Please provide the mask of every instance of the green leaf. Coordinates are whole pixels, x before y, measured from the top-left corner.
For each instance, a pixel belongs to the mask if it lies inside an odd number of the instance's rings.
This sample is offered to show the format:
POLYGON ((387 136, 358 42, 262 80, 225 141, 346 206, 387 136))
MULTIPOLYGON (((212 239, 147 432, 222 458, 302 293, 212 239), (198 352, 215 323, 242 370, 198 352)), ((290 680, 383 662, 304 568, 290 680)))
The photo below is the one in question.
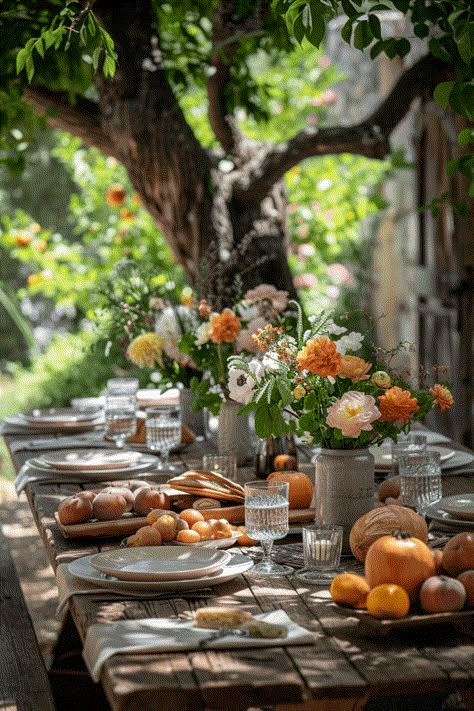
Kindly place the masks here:
POLYGON ((18 53, 16 59, 16 71, 18 75, 23 69, 25 65, 27 58, 28 54, 25 48, 22 48, 18 53))
POLYGON ((414 35, 420 38, 424 38, 427 37, 429 33, 429 26, 423 23, 418 23, 414 25, 414 35))
POLYGON ((286 381, 282 378, 278 378, 276 382, 280 394, 282 407, 286 407, 293 402, 293 397, 290 389, 286 381))
POLYGON ((370 50, 370 55, 371 59, 375 59, 382 51, 384 51, 386 40, 379 40, 373 44, 370 50))
POLYGON ((378 39, 382 39, 381 29, 381 25, 380 20, 377 15, 373 14, 369 14, 368 20, 373 36, 378 39))
POLYGON ((437 85, 434 91, 433 96, 435 102, 439 104, 443 108, 447 108, 449 103, 449 98, 455 83, 452 81, 447 82, 443 82, 437 85))
POLYGON ((410 50, 411 46, 409 41, 405 38, 402 38, 396 41, 396 49, 398 56, 402 57, 402 58, 408 54, 410 50))
POLYGON ((371 42, 373 38, 373 34, 368 21, 366 20, 362 20, 357 24, 354 35, 354 47, 361 50, 368 46, 371 42))
POLYGON ((458 171, 459 169, 459 161, 457 160, 451 160, 447 162, 446 169, 447 175, 450 177, 454 176, 458 171))
POLYGON ((474 142, 474 128, 466 128, 459 132, 458 139, 458 145, 463 146, 467 145, 474 142))
POLYGON ((392 0, 392 2, 396 9, 405 14, 406 14, 409 8, 410 4, 410 0, 392 0))
POLYGON ((35 71, 33 59, 31 53, 27 58, 25 66, 28 80, 30 82, 31 82, 35 71))
POLYGON ((342 0, 342 7, 344 11, 344 12, 349 18, 353 18, 357 16, 359 13, 358 9, 349 1, 351 0, 342 0))
POLYGON ((445 44, 436 38, 431 38, 429 41, 429 48, 432 54, 437 58, 449 62, 453 61, 451 55, 444 45, 445 44))
POLYGON ((302 17, 302 14, 300 13, 295 20, 293 27, 293 32, 295 37, 297 41, 301 44, 302 41, 305 35, 305 28, 302 17))
POLYGON ((307 38, 315 47, 319 48, 324 37, 326 29, 326 27, 321 7, 318 5, 311 6, 311 19, 312 25, 310 31, 306 33, 307 38))
POLYGON ((456 42, 459 53, 464 63, 469 65, 470 64, 473 52, 472 35, 471 29, 468 25, 461 34, 457 35, 457 42, 456 42))
POLYGON ((55 40, 55 36, 54 31, 50 30, 45 31, 42 36, 45 48, 45 50, 48 50, 53 44, 55 40))
POLYGON ((349 19, 344 25, 341 30, 341 36, 344 41, 349 44, 350 44, 351 40, 353 23, 352 25, 352 19, 349 19))
POLYGON ((34 47, 34 49, 36 49, 39 55, 43 58, 45 53, 42 37, 41 37, 35 42, 34 47))
POLYGON ((258 437, 262 438, 266 438, 272 434, 272 418, 269 410, 267 406, 263 406, 258 408, 255 412, 255 431, 258 437))

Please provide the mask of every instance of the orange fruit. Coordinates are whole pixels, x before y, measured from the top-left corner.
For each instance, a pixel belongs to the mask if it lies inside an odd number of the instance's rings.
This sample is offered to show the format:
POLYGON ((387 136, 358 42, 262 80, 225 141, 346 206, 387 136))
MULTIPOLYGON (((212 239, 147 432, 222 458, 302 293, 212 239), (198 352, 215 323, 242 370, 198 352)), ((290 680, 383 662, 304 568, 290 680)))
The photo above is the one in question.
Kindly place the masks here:
POLYGON ((366 600, 370 590, 369 586, 365 578, 359 575, 351 573, 341 573, 333 578, 330 588, 330 593, 333 599, 336 603, 349 606, 356 609, 364 609, 366 606, 366 600))
POLYGON ((472 570, 467 570, 460 574, 457 578, 464 586, 466 590, 466 607, 469 609, 474 608, 474 569, 472 570))
POLYGON ((310 507, 313 495, 313 485, 309 477, 305 474, 301 472, 291 471, 274 471, 266 478, 270 481, 279 482, 287 482, 289 485, 289 509, 304 509, 310 507))
POLYGON ((410 599, 406 590, 399 585, 384 583, 373 588, 369 593, 366 600, 366 604, 369 614, 379 619, 399 619, 404 617, 408 614, 410 606, 410 599))
POLYGON ((196 509, 189 508, 184 510, 180 512, 179 517, 188 523, 191 528, 195 522, 204 521, 204 517, 202 513, 196 509))
POLYGON ((153 546, 158 546, 162 544, 162 540, 160 532, 152 526, 145 526, 138 529, 136 533, 128 538, 127 543, 128 547, 153 546))
POLYGON ((226 519, 220 519, 209 522, 213 529, 215 538, 219 539, 232 537, 232 530, 229 523, 226 519))
POLYGON ((295 471, 297 466, 297 459, 293 455, 285 454, 279 454, 274 457, 273 465, 276 471, 282 471, 287 470, 291 471, 295 471))
POLYGON ((448 575, 455 576, 466 570, 474 569, 474 532, 465 531, 457 534, 449 540, 443 550, 443 554, 442 565, 444 570, 448 575))
POLYGON ((466 590, 462 582, 457 579, 443 575, 436 575, 425 580, 421 588, 419 597, 421 606, 425 612, 430 613, 456 611, 462 610, 466 601, 466 590))
POLYGON ((239 526, 235 528, 243 534, 237 538, 237 544, 244 546, 251 546, 255 545, 259 542, 247 535, 246 530, 244 526, 239 526))
POLYGON ((210 540, 215 538, 213 527, 206 521, 198 521, 191 526, 191 530, 198 532, 200 536, 201 540, 210 540))
POLYGON ((168 514, 164 514, 157 519, 151 526, 156 529, 160 532, 163 542, 168 542, 176 539, 176 521, 174 517, 168 514))
POLYGON ((196 531, 187 529, 185 530, 181 530, 177 532, 176 540, 183 543, 193 543, 200 542, 201 538, 200 534, 196 531))

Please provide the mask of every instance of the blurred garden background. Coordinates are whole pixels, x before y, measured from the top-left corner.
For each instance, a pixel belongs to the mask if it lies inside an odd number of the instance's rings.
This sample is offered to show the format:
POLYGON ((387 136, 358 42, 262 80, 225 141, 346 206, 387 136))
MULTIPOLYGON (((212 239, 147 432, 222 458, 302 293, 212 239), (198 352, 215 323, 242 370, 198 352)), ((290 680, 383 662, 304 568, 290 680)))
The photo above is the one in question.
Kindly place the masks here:
MULTIPOLYGON (((16 114, 5 91, 0 94, 3 135, 0 177, 0 417, 29 408, 68 405, 72 397, 100 394, 108 377, 124 373, 138 375, 142 386, 165 387, 168 383, 150 369, 135 370, 125 356, 126 316, 121 321, 110 307, 121 303, 140 310, 151 295, 182 294, 190 284, 189 268, 184 270, 120 161, 68 132, 48 127, 55 112, 40 118, 25 106, 16 114)), ((464 420, 471 386, 469 359, 472 322, 466 315, 472 302, 472 255, 465 243, 469 228, 461 198, 467 194, 464 176, 448 177, 444 169, 459 147, 448 131, 459 128, 448 109, 441 113, 428 96, 414 105, 391 133, 391 151, 381 160, 343 151, 304 159, 284 172, 288 237, 286 249, 294 287, 307 314, 328 310, 357 312, 358 328, 366 328, 368 318, 374 318, 380 343, 388 349, 400 340, 416 344, 428 365, 458 363, 458 374, 450 373, 458 409, 442 427, 468 445, 471 428, 464 420)), ((293 36, 278 25, 272 28, 272 43, 258 37, 232 54, 237 66, 232 79, 232 110, 238 130, 257 145, 288 141, 299 130, 359 124, 388 95, 406 69, 415 64, 427 48, 421 33, 391 54, 370 57, 358 51, 378 36, 380 20, 373 20, 370 41, 355 49, 341 39, 342 20, 331 20, 323 42, 293 36)), ((172 16, 169 5, 158 3, 166 70, 184 118, 203 148, 215 157, 222 176, 236 166, 220 148, 209 113, 203 57, 209 56, 212 7, 183 2, 172 16)), ((57 88, 69 88, 73 99, 88 85, 99 59, 83 50, 84 75, 73 79, 67 53, 61 47, 48 62, 63 63, 57 88)), ((13 21, 18 34, 4 41, 2 60, 6 66, 26 38, 27 7, 11 2, 2 20, 5 29, 13 21)), ((382 18, 384 32, 403 36, 407 18, 395 7, 382 18)), ((41 86, 45 72, 44 45, 36 58, 41 86)), ((65 3, 73 19, 79 4, 65 3)), ((54 13, 57 3, 45 3, 44 12, 54 13)), ((240 8, 245 19, 251 10, 240 8)), ((218 60, 209 62, 219 72, 218 60)))

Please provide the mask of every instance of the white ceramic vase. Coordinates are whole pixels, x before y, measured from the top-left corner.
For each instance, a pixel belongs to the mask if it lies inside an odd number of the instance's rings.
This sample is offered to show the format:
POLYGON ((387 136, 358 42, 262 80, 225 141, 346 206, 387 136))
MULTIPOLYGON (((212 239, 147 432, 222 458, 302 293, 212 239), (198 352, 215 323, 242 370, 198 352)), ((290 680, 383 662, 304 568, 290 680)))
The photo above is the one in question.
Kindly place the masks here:
POLYGON ((254 444, 249 425, 249 419, 247 415, 242 416, 237 414, 242 407, 242 404, 229 400, 225 400, 222 404, 219 413, 218 421, 217 444, 219 454, 234 454, 237 459, 237 465, 242 466, 253 458, 254 454, 254 444))
POLYGON ((315 457, 315 523, 335 524, 342 525, 344 530, 343 539, 343 553, 350 553, 349 540, 349 534, 353 525, 358 518, 374 507, 374 458, 367 448, 350 450, 321 449, 315 457))

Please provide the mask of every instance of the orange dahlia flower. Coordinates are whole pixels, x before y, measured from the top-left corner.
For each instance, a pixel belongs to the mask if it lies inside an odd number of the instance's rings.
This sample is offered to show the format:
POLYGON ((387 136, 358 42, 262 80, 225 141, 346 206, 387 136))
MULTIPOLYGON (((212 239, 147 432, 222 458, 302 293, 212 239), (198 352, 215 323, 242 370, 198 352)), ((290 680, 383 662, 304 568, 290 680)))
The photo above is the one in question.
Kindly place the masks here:
POLYGON ((343 378, 347 378, 351 379, 352 383, 356 383, 362 380, 369 380, 368 372, 372 366, 372 364, 365 361, 359 357, 351 355, 343 355, 338 370, 337 375, 343 378))
POLYGON ((228 307, 220 313, 213 313, 210 317, 210 322, 211 326, 210 333, 210 339, 217 344, 224 343, 230 343, 234 342, 241 329, 240 319, 228 307))
POLYGON ((318 336, 308 341, 304 348, 297 354, 298 370, 308 370, 310 373, 320 375, 321 377, 336 376, 342 359, 341 354, 336 351, 336 343, 326 337, 318 336))
POLYGON ((381 421, 388 422, 395 422, 402 426, 408 422, 413 414, 420 410, 416 397, 412 397, 410 391, 404 390, 397 386, 388 389, 383 395, 379 396, 379 408, 381 412, 381 421))
POLYGON ((428 391, 435 397, 435 402, 438 406, 442 412, 446 411, 450 409, 454 403, 454 400, 452 394, 448 388, 440 384, 436 384, 428 391))

